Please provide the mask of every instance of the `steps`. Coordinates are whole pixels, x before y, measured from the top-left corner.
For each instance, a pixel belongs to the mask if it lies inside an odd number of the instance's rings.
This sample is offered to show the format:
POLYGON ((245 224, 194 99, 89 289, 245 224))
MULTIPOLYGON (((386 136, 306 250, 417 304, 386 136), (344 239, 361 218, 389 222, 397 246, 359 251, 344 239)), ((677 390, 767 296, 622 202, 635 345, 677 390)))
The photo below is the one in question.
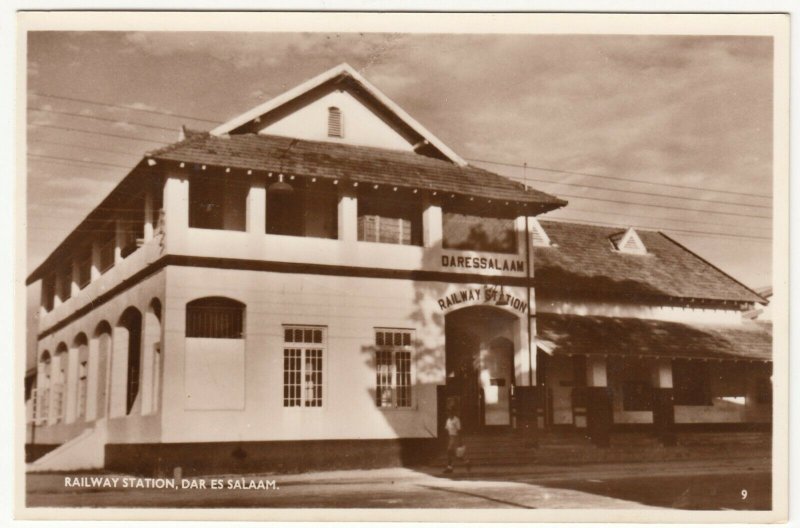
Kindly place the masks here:
POLYGON ((105 460, 105 446, 107 438, 107 429, 105 420, 98 420, 94 426, 85 430, 79 435, 34 461, 26 465, 26 471, 32 472, 70 471, 103 468, 105 460))
MULTIPOLYGON (((474 467, 524 465, 528 464, 563 465, 598 463, 654 462, 673 460, 708 459, 732 459, 759 456, 769 457, 771 452, 771 435, 767 433, 679 433, 677 446, 664 447, 654 435, 646 433, 612 433, 609 447, 603 448, 594 446, 581 430, 557 432, 548 431, 539 433, 539 447, 532 447, 517 432, 511 431, 501 434, 469 434, 464 437, 464 442, 467 447, 467 458, 474 467)), ((435 466, 446 466, 446 454, 443 450, 431 463, 435 466)))

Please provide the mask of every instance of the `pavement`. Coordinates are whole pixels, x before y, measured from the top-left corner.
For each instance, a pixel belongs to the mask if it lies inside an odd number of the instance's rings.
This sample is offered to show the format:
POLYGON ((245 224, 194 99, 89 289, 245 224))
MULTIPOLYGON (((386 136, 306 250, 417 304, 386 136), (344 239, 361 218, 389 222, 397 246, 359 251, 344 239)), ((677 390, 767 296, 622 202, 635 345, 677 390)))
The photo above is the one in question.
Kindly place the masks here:
POLYGON ((27 506, 32 507, 142 507, 213 508, 217 507, 258 508, 433 508, 604 509, 769 510, 771 503, 771 469, 763 457, 722 461, 673 461, 656 463, 600 464, 567 467, 542 465, 482 467, 469 472, 458 466, 453 474, 443 474, 442 469, 429 467, 316 472, 291 475, 282 474, 230 475, 175 480, 176 489, 123 487, 123 481, 133 486, 148 484, 125 475, 94 473, 31 473, 27 475, 27 506), (116 486, 65 486, 65 478, 82 477, 117 477, 116 486))

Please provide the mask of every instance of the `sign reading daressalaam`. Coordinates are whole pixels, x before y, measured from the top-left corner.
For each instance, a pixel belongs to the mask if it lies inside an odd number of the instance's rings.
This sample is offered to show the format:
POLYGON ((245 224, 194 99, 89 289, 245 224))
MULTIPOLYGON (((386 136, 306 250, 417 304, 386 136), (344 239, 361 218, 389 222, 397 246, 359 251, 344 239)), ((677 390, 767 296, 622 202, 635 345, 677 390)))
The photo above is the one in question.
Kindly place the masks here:
POLYGON ((504 258, 482 257, 462 256, 442 255, 441 259, 442 267, 447 268, 453 268, 483 270, 493 270, 502 271, 521 272, 525 272, 524 261, 520 260, 504 258))
POLYGON ((498 305, 506 306, 522 313, 526 313, 527 307, 527 302, 509 293, 504 292, 502 288, 485 286, 482 288, 468 288, 455 291, 437 300, 438 305, 442 311, 447 310, 454 306, 467 303, 488 303, 492 302, 498 305))

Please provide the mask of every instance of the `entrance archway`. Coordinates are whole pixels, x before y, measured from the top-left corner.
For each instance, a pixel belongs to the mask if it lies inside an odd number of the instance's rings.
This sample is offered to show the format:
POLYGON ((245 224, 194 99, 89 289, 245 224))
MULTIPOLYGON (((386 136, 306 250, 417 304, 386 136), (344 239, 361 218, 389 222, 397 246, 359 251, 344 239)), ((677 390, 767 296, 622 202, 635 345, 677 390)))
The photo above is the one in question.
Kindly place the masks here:
POLYGON ((444 407, 444 413, 452 406, 457 410, 465 432, 473 432, 496 426, 511 426, 511 397, 515 379, 514 344, 519 332, 519 319, 505 310, 488 306, 476 306, 453 311, 445 316, 446 384, 447 402, 444 407))

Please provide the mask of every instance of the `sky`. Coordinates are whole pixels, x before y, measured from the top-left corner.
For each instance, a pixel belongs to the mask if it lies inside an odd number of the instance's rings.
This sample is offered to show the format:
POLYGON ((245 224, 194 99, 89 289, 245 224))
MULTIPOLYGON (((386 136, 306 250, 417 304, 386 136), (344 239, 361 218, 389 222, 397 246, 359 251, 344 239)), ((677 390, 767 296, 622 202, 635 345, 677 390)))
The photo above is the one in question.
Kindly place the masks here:
MULTIPOLYGON (((772 97, 772 39, 759 37, 539 35, 422 35, 400 34, 101 32, 32 32, 28 42, 28 165, 27 198, 28 272, 32 271, 148 150, 162 144, 129 138, 175 142, 180 124, 207 130, 344 61, 352 66, 456 152, 473 163, 502 174, 527 178, 530 185, 569 200, 568 207, 547 217, 660 229, 746 284, 754 288, 771 285, 772 97), (140 109, 131 110, 80 102, 73 99, 110 103, 140 109), (526 169, 474 160, 529 165, 526 169), (100 132, 105 135, 80 133, 76 129, 100 132)), ((38 303, 37 288, 30 288, 29 298, 38 303)))

